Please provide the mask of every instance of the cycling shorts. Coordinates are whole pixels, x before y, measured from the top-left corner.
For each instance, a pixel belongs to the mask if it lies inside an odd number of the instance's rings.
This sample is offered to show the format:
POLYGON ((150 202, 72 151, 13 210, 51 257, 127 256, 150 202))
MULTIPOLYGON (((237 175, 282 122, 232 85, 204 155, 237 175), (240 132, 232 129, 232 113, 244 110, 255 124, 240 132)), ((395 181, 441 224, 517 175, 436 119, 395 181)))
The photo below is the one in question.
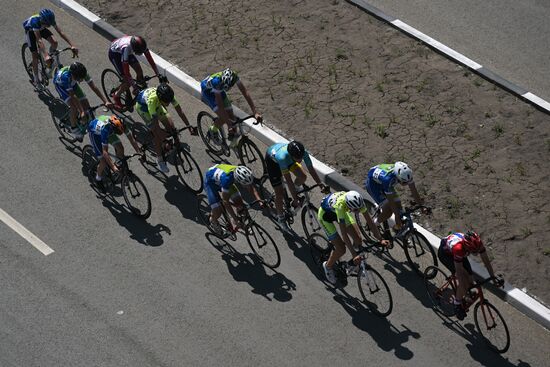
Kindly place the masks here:
MULTIPOLYGON (((220 195, 221 187, 213 183, 206 183, 206 176, 205 178, 205 184, 204 188, 211 208, 213 209, 220 206, 222 200, 220 195)), ((241 196, 237 187, 234 183, 230 188, 228 192, 231 200, 237 197, 241 196)))
POLYGON ((384 193, 382 185, 379 184, 371 180, 370 181, 368 177, 365 181, 365 188, 374 201, 380 206, 384 205, 383 204, 387 199, 385 193, 384 193))
MULTIPOLYGON (((445 249, 445 243, 446 239, 444 237, 440 243, 437 255, 440 262, 444 264, 447 269, 454 275, 456 270, 455 267, 454 260, 451 252, 446 250, 445 249)), ((464 257, 462 263, 468 274, 473 275, 473 271, 472 270, 471 265, 467 257, 464 257)))
MULTIPOLYGON (((102 149, 101 136, 94 133, 90 131, 89 133, 88 131, 89 138, 94 151, 94 153, 97 159, 101 159, 102 157, 102 149)), ((108 139, 108 143, 113 146, 117 144, 122 144, 118 135, 114 134, 111 134, 108 139)))
MULTIPOLYGON (((148 112, 144 112, 138 102, 137 104, 136 102, 135 109, 144 121, 147 127, 147 128, 151 129, 153 124, 153 119, 152 115, 148 112)), ((169 115, 167 111, 164 107, 162 107, 157 110, 157 115, 159 119, 163 119, 169 117, 169 115)))
MULTIPOLYGON (((30 51, 33 52, 37 52, 38 50, 35 33, 31 30, 27 30, 29 31, 26 31, 26 41, 30 51)), ((42 38, 47 39, 54 35, 46 28, 43 29, 39 31, 39 32, 42 38)))
MULTIPOLYGON (((265 159, 268 176, 270 182, 273 187, 280 186, 282 183, 282 172, 278 163, 274 161, 270 154, 266 154, 265 159)), ((293 172, 296 168, 301 167, 301 164, 296 162, 289 169, 290 172, 293 172)))
MULTIPOLYGON (((334 223, 337 219, 336 213, 329 210, 325 210, 321 206, 318 211, 318 220, 323 228, 327 237, 329 241, 331 241, 339 237, 336 227, 334 223)), ((354 225, 356 221, 352 212, 347 212, 345 219, 345 226, 354 225)))
MULTIPOLYGON (((109 54, 108 55, 111 62, 120 76, 124 74, 123 70, 122 61, 122 54, 111 50, 109 50, 109 54)), ((128 61, 130 65, 134 65, 139 63, 139 62, 134 54, 130 55, 128 61)))
MULTIPOLYGON (((69 101, 70 97, 69 92, 60 86, 58 84, 54 83, 56 91, 57 91, 61 99, 67 104, 69 104, 69 101)), ((81 100, 81 101, 86 99, 86 96, 79 85, 77 83, 76 85, 73 89, 73 93, 74 92, 77 99, 81 100)))
MULTIPOLYGON (((201 100, 206 104, 215 112, 217 112, 218 107, 216 103, 215 96, 215 94, 207 89, 201 88, 201 100)), ((222 96, 224 105, 224 109, 229 111, 232 110, 232 104, 230 100, 225 92, 222 92, 222 96)))

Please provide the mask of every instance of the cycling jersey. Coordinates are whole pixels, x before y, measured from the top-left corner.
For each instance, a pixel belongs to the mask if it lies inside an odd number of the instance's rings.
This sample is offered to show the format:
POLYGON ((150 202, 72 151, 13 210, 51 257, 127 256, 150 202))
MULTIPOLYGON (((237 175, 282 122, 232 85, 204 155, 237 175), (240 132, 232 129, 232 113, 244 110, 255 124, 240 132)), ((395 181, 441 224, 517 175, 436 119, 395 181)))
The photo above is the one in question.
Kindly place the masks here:
MULTIPOLYGON (((161 103, 157 95, 156 87, 151 87, 144 90, 139 93, 136 99, 136 108, 138 112, 144 119, 149 125, 152 119, 161 117, 166 115, 167 113, 166 109, 161 103)), ((178 101, 174 98, 171 103, 175 107, 179 106, 178 101)))
MULTIPOLYGON (((108 144, 114 145, 122 142, 119 138, 114 129, 113 125, 109 122, 110 116, 102 115, 94 119, 89 122, 88 126, 88 130, 90 141, 94 150, 96 157, 100 158, 102 155, 102 149, 104 146, 108 146, 108 144)), ((125 126, 125 134, 128 136, 130 133, 128 126, 125 126)))
POLYGON ((129 62, 130 56, 135 55, 131 43, 132 36, 123 36, 123 37, 116 39, 111 43, 110 48, 110 52, 121 54, 122 62, 129 62))
MULTIPOLYGON (((222 85, 222 75, 223 71, 218 72, 208 76, 203 80, 201 82, 201 89, 208 92, 221 93, 225 92, 222 85)), ((240 82, 237 72, 232 71, 234 76, 235 84, 240 82)))
POLYGON ((219 193, 221 191, 230 195, 231 199, 240 195, 237 186, 235 185, 234 172, 238 166, 223 164, 218 164, 209 168, 205 175, 204 185, 207 195, 209 203, 212 208, 219 207, 221 199, 219 193))
MULTIPOLYGON (((332 193, 326 196, 322 199, 320 207, 318 211, 318 219, 325 232, 329 241, 331 241, 338 237, 338 233, 334 221, 344 224, 347 226, 356 224, 355 214, 347 207, 345 199, 346 191, 332 193)), ((364 206, 359 212, 363 213, 367 210, 364 206)))
MULTIPOLYGON (((470 253, 466 248, 464 244, 464 233, 454 233, 441 240, 441 245, 444 251, 448 254, 452 255, 454 262, 462 262, 470 253)), ((480 253, 486 251, 483 247, 480 253)))
MULTIPOLYGON (((297 163, 291 156, 287 151, 288 143, 276 143, 267 149, 266 157, 268 157, 273 161, 277 163, 279 167, 283 174, 288 173, 291 169, 293 165, 297 163)), ((305 150, 303 160, 308 167, 313 167, 311 159, 307 150, 305 150)))
MULTIPOLYGON (((35 14, 30 17, 23 22, 23 26, 26 32, 27 31, 39 31, 43 30, 51 25, 42 24, 39 14, 35 14)), ((55 23, 50 26, 54 26, 57 25, 55 23)))
POLYGON ((395 186, 398 182, 397 177, 394 172, 394 164, 381 164, 371 168, 368 173, 365 183, 365 187, 368 192, 376 203, 379 204, 386 200, 387 195, 396 195, 395 186))
MULTIPOLYGON (((53 82, 56 89, 61 98, 65 103, 69 103, 70 96, 69 92, 74 92, 75 96, 80 100, 84 99, 85 95, 79 86, 77 81, 73 79, 70 70, 70 66, 65 66, 57 71, 53 78, 53 82)), ((87 73, 84 79, 87 83, 91 83, 92 81, 91 77, 87 73)))

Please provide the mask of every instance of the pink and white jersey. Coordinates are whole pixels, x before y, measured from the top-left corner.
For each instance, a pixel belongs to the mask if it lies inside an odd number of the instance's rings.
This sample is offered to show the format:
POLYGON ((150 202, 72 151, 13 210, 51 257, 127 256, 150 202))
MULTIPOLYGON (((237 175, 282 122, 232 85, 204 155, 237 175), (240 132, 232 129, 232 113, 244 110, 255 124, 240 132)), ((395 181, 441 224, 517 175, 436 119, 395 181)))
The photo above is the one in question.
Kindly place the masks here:
POLYGON ((124 36, 113 41, 110 46, 110 51, 118 53, 122 55, 122 62, 128 62, 129 57, 134 54, 131 44, 131 42, 132 36, 124 36))
POLYGON ((468 256, 469 254, 464 245, 464 233, 454 233, 446 237, 444 245, 444 250, 451 253, 455 262, 462 262, 464 258, 468 256))

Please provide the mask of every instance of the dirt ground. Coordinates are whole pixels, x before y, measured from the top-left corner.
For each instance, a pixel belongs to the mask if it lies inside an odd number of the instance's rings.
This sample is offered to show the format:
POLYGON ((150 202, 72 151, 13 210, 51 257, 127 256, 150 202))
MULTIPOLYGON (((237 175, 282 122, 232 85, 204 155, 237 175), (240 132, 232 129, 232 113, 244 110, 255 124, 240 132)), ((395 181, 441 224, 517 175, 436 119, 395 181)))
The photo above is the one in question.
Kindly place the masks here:
MULTIPOLYGON (((488 245, 495 269, 513 284, 550 303, 550 219, 549 198, 550 118, 543 113, 346 2, 342 0, 290 0, 268 1, 246 0, 78 0, 124 32, 143 35, 152 49, 178 65, 197 80, 229 66, 238 71, 258 107, 272 126, 289 138, 301 140, 314 155, 361 185, 370 166, 380 163, 404 160, 413 168, 417 185, 433 209, 433 214, 419 221, 438 235, 444 235, 451 231, 473 228, 479 231, 488 245)), ((246 102, 233 92, 235 103, 246 110, 246 102)))

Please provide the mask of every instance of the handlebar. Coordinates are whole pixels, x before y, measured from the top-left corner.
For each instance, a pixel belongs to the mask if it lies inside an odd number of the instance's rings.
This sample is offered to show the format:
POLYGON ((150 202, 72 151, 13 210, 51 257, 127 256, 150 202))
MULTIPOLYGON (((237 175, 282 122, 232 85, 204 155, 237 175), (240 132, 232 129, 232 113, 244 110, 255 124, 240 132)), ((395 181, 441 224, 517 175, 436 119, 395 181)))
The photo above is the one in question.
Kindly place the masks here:
MULTIPOLYGON (((74 50, 70 47, 66 47, 66 48, 60 50, 56 50, 48 54, 51 56, 55 56, 60 54, 61 53, 71 50, 74 50)), ((74 52, 72 53, 75 55, 77 55, 74 52)))
POLYGON ((296 193, 297 195, 305 193, 310 191, 314 189, 315 188, 322 186, 324 184, 316 184, 312 186, 308 186, 304 184, 303 186, 304 188, 296 193))
POLYGON ((497 274, 499 275, 489 277, 478 282, 476 282, 468 289, 470 290, 481 286, 491 281, 496 281, 496 284, 497 282, 499 287, 505 286, 504 285, 504 279, 502 275, 501 274, 497 274))
POLYGON ((253 125, 257 125, 261 123, 259 121, 255 119, 255 115, 249 115, 245 117, 241 119, 242 118, 236 118, 236 120, 234 122, 235 125, 241 124, 245 121, 249 119, 254 118, 255 120, 255 122, 253 122, 253 125))

